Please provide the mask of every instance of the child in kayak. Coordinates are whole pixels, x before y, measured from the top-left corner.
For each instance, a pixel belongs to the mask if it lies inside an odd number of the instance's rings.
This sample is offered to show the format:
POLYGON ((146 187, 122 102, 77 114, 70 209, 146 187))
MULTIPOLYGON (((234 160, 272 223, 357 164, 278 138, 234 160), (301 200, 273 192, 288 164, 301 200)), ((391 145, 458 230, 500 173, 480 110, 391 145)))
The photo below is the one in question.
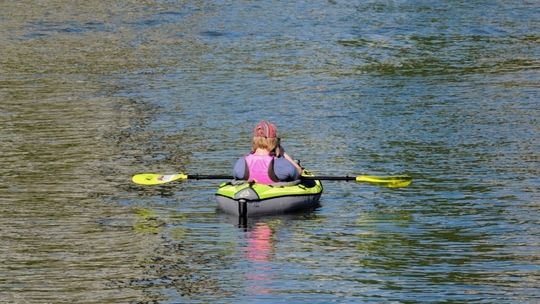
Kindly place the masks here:
POLYGON ((282 181, 291 181, 299 179, 303 169, 286 153, 280 144, 280 140, 277 136, 277 131, 275 125, 267 121, 262 120, 255 127, 252 142, 252 151, 247 155, 241 158, 234 164, 233 175, 235 179, 251 181, 264 184, 270 184, 282 181))

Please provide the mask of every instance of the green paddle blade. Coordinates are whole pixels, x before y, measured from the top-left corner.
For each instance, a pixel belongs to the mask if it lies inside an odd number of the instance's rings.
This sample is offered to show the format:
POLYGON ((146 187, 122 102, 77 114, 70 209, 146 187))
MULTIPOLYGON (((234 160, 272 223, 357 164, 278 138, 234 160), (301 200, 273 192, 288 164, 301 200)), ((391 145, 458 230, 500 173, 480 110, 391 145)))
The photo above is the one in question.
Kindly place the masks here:
POLYGON ((412 178, 408 176, 404 175, 394 176, 372 176, 362 175, 356 177, 356 182, 365 182, 378 185, 387 187, 392 188, 406 187, 411 184, 412 178))
POLYGON ((132 181, 137 184, 144 185, 156 185, 163 184, 178 180, 184 180, 188 178, 188 176, 184 174, 171 174, 167 175, 161 174, 155 174, 145 173, 143 174, 137 174, 132 177, 132 181))

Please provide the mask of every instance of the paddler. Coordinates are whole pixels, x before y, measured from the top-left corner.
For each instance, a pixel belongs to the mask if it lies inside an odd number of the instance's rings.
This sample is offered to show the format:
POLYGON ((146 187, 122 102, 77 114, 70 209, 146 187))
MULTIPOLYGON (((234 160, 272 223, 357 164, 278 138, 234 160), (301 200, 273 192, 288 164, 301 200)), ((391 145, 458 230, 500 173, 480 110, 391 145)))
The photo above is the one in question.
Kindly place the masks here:
POLYGON ((278 182, 298 180, 302 172, 302 168, 286 153, 280 144, 280 140, 277 136, 277 131, 275 125, 267 121, 263 120, 255 126, 252 142, 252 152, 241 158, 234 164, 233 175, 235 179, 251 181, 264 184, 270 184, 278 182))

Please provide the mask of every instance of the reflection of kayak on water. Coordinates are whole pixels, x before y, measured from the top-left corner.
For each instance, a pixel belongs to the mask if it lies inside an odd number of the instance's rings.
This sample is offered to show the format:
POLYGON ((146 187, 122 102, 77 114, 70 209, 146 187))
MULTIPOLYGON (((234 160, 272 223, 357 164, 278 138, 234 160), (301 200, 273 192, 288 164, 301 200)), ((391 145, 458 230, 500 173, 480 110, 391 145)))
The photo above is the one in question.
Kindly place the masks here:
POLYGON ((229 214, 247 216, 281 214, 304 210, 314 209, 319 206, 319 200, 323 190, 322 183, 318 180, 303 180, 287 183, 279 183, 267 185, 250 182, 244 182, 238 181, 222 183, 218 189, 216 195, 219 209, 229 214))

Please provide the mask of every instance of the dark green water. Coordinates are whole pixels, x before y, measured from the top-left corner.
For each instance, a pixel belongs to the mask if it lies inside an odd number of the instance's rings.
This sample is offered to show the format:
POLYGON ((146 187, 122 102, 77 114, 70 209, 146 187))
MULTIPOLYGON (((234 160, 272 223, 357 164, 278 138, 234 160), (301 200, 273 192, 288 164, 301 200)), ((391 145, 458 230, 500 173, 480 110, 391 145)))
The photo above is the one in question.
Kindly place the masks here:
POLYGON ((293 3, 266 1, 73 1, 4 1, 0 3, 0 182, 0 303, 435 303, 535 303, 540 301, 540 20, 540 4, 536 1, 310 1, 293 3), (261 118, 275 122, 287 151, 317 174, 410 174, 415 180, 409 188, 393 190, 354 183, 326 182, 320 208, 313 213, 251 220, 246 230, 238 227, 237 220, 216 212, 214 198, 216 181, 193 181, 148 189, 130 184, 131 175, 141 172, 229 173, 233 162, 248 149, 252 126, 261 118))

